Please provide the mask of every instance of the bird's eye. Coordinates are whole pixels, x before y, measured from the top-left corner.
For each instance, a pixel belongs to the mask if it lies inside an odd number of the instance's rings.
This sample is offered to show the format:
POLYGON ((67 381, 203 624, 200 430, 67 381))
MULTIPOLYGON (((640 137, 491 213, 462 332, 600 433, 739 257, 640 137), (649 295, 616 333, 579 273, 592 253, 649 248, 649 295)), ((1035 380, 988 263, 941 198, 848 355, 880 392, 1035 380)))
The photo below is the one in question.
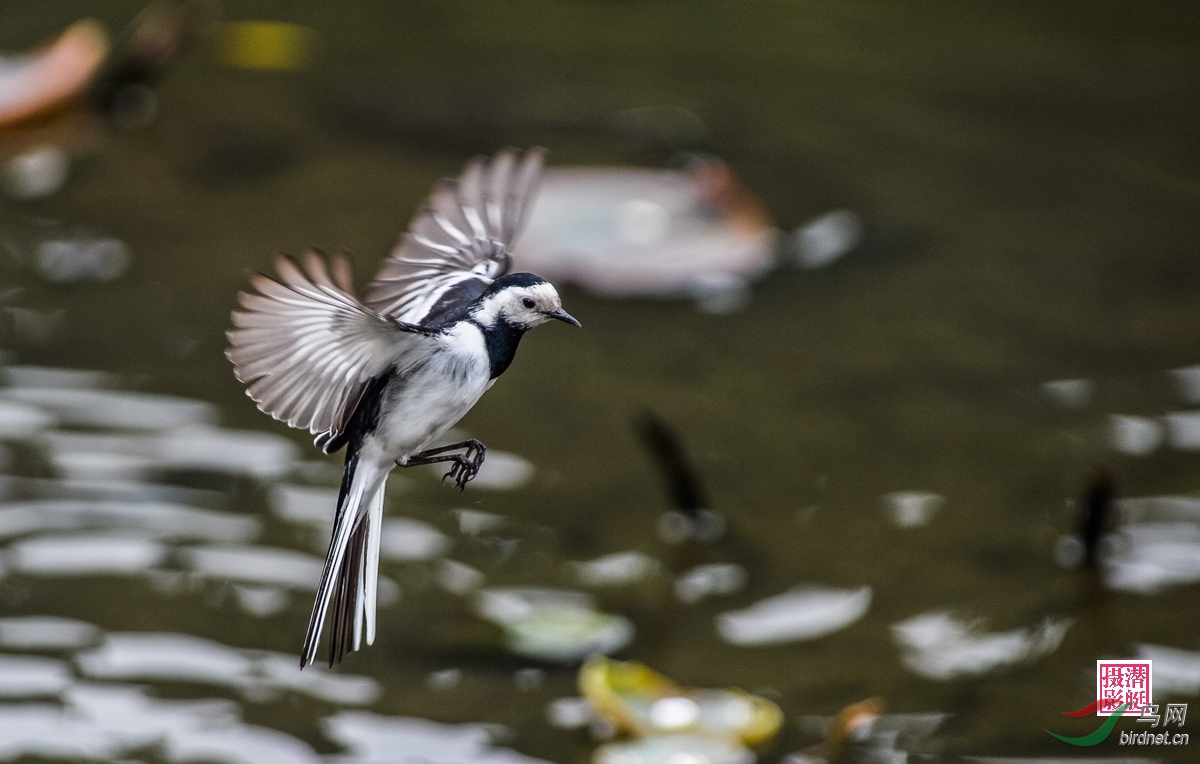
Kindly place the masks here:
POLYGON ((532 299, 527 297, 522 299, 522 303, 526 309, 534 309, 536 302, 532 299))

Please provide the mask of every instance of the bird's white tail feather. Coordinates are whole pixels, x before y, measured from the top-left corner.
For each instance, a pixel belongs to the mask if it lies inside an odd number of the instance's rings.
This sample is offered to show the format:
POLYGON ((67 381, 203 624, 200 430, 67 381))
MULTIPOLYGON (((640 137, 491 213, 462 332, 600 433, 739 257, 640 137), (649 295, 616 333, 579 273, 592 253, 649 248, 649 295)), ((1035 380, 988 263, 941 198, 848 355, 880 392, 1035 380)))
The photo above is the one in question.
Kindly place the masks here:
POLYGON ((378 464, 372 461, 352 458, 347 464, 328 553, 302 650, 301 668, 315 661, 324 624, 336 594, 333 630, 330 647, 330 664, 340 660, 343 651, 360 649, 364 630, 369 645, 374 639, 379 540, 382 520, 384 483, 394 463, 378 464))

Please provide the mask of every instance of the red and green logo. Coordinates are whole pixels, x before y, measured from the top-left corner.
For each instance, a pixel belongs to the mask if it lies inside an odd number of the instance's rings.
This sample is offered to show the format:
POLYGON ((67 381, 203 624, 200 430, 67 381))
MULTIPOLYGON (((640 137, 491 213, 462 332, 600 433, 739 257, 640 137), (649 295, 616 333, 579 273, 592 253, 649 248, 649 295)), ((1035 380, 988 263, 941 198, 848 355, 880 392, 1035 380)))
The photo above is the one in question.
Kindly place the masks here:
MULTIPOLYGON (((1061 741, 1072 745, 1084 747, 1097 745, 1107 739, 1112 732, 1123 713, 1130 706, 1127 702, 1119 705, 1097 729, 1091 733, 1077 737, 1069 737, 1061 735, 1046 729, 1047 733, 1061 741)), ((1077 718, 1095 714, 1099 708, 1106 707, 1111 708, 1116 701, 1109 699, 1095 701, 1076 711, 1070 712, 1060 712, 1065 716, 1077 718)))

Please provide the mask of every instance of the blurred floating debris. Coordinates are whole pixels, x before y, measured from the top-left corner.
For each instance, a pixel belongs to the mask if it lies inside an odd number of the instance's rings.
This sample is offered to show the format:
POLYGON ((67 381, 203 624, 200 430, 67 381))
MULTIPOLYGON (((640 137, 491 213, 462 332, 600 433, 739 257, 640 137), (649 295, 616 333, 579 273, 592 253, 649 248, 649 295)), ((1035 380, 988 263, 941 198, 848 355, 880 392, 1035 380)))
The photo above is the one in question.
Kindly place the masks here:
POLYGON ((1139 497, 1126 498, 1117 501, 1117 507, 1123 521, 1129 523, 1152 522, 1187 522, 1200 523, 1200 496, 1178 495, 1167 495, 1163 496, 1139 497))
POLYGON ((312 60, 318 41, 317 33, 307 27, 292 23, 263 20, 227 22, 221 27, 219 40, 220 58, 225 65, 236 68, 266 70, 298 70, 306 68, 312 60))
POLYGON ((0 57, 0 128, 52 110, 81 95, 99 69, 109 49, 108 35, 97 21, 83 20, 72 25, 45 47, 30 53, 0 57))
POLYGON ((1173 448, 1180 450, 1196 451, 1200 450, 1200 411, 1170 412, 1165 417, 1168 444, 1173 448))
POLYGON ((514 686, 519 690, 524 691, 536 689, 542 686, 545 680, 546 672, 538 668, 525 668, 514 672, 513 676, 514 686))
POLYGON ((725 163, 714 160, 694 163, 689 170, 648 170, 629 168, 549 168, 544 175, 538 200, 514 257, 517 268, 538 273, 551 280, 570 282, 602 296, 691 297, 708 301, 711 308, 737 309, 742 302, 746 284, 773 266, 776 232, 760 201, 749 192, 725 163))
POLYGON ((342 764, 382 764, 394 762, 433 764, 548 764, 543 761, 526 756, 510 749, 496 748, 497 736, 507 730, 496 731, 496 725, 465 724, 449 725, 417 718, 384 716, 364 711, 342 711, 323 720, 324 733, 332 740, 348 749, 346 753, 334 758, 342 764))
POLYGON ((535 472, 535 465, 515 454, 502 451, 489 449, 482 467, 472 482, 473 487, 502 491, 515 490, 524 486, 531 480, 535 472))
POLYGON ((485 580, 484 574, 469 565, 453 560, 444 559, 439 561, 434 574, 435 580, 440 587, 449 592, 460 596, 465 595, 481 587, 485 580))
POLYGON ((681 734, 668 734, 624 742, 606 744, 598 748, 593 755, 593 764, 726 764, 752 764, 756 759, 755 754, 749 749, 739 744, 719 739, 681 734))
POLYGON ((580 584, 593 587, 626 585, 654 577, 659 573, 661 566, 658 560, 636 551, 625 551, 611 554, 585 562, 569 562, 580 584))
POLYGON ((149 698, 145 690, 128 686, 76 683, 63 692, 67 705, 27 704, 0 705, 0 758, 11 760, 27 757, 56 759, 114 761, 160 746, 167 761, 209 761, 224 764, 317 764, 322 760, 303 742, 277 731, 241 724, 235 703, 225 700, 161 700, 149 698))
POLYGON ((31 438, 41 432, 57 424, 57 419, 40 408, 11 401, 0 400, 0 439, 7 440, 23 440, 31 438))
POLYGON ((388 518, 383 521, 380 543, 380 554, 382 559, 393 561, 410 561, 434 559, 440 557, 448 552, 453 543, 451 539, 429 524, 405 518, 388 518))
MULTIPOLYGON (((41 440, 51 462, 68 478, 93 479, 105 476, 132 479, 145 477, 154 472, 169 470, 198 470, 240 475, 260 480, 275 479, 289 473, 300 451, 292 441, 277 434, 194 425, 177 427, 153 434, 100 434, 65 432, 46 432, 41 440)), ((113 418, 119 417, 128 425, 136 422, 149 430, 159 417, 186 416, 189 411, 131 410, 123 412, 111 411, 107 413, 113 418)), ((211 412, 206 405, 195 409, 195 413, 207 415, 211 412)), ((89 411, 86 416, 92 419, 101 418, 89 411)), ((71 414, 68 418, 78 421, 81 417, 71 414)), ((0 397, 7 392, 0 388, 0 397)))
POLYGON ((25 616, 0 619, 0 646, 8 649, 27 650, 60 650, 80 648, 93 645, 99 637, 100 630, 91 624, 73 619, 45 616, 25 616))
POLYGON ((1042 383, 1040 390, 1055 403, 1063 408, 1070 409, 1079 409, 1085 407, 1090 401, 1094 393, 1094 383, 1086 379, 1065 379, 1042 383))
POLYGON ((813 270, 828 266, 859 247, 865 239, 866 223, 861 215, 851 210, 839 209, 820 216, 798 227, 792 234, 791 244, 798 266, 813 270))
POLYGON ((235 688, 254 699, 264 698, 263 691, 292 691, 337 704, 362 705, 374 702, 380 694, 379 684, 367 677, 332 673, 315 666, 301 672, 293 656, 259 650, 238 650, 214 641, 183 634, 159 633, 109 633, 99 648, 78 655, 76 661, 81 671, 91 678, 142 681, 149 680, 187 682, 235 688))
POLYGON ((122 530, 144 537, 159 539, 181 539, 223 541, 247 541, 257 536, 260 529, 260 522, 253 517, 201 509, 167 502, 115 500, 76 500, 64 499, 15 502, 0 502, 0 539, 43 531, 93 529, 122 530))
POLYGON ((885 511, 894 525, 903 528, 921 527, 928 524, 944 502, 944 497, 936 493, 912 491, 900 491, 884 494, 880 499, 885 511))
POLYGON ((45 240, 38 244, 34 253, 33 264, 38 273, 49 282, 56 283, 105 282, 114 281, 124 275, 132 261, 128 246, 117 238, 79 235, 71 238, 45 240))
POLYGON ((142 575, 148 568, 160 564, 167 556, 167 547, 151 539, 103 534, 75 534, 32 538, 13 543, 7 549, 7 564, 13 570, 27 575, 49 576, 142 575))
POLYGON ((118 379, 109 372, 28 365, 9 365, 0 368, 0 374, 5 385, 15 388, 105 388, 114 386, 118 379))
POLYGON ((7 399, 37 406, 56 416, 64 425, 141 430, 165 430, 190 424, 205 424, 215 422, 218 415, 217 408, 208 402, 171 396, 121 391, 39 387, 0 387, 0 400, 7 399))
POLYGON ((1200 364, 1171 370, 1169 373, 1175 382, 1183 401, 1190 404, 1200 404, 1200 364))
POLYGON ((1108 438, 1110 446, 1117 452, 1132 456, 1147 456, 1159 448, 1164 438, 1163 426, 1153 418, 1122 415, 1110 415, 1108 422, 1108 438))
POLYGON ((1155 691, 1168 695, 1178 694, 1193 696, 1200 695, 1200 652, 1191 651, 1151 644, 1142 643, 1135 646, 1135 657, 1139 660, 1152 660, 1154 676, 1153 681, 1155 691))
POLYGON ((242 610, 255 616, 261 618, 271 617, 284 611, 291 604, 291 598, 287 589, 281 587, 234 585, 233 590, 238 603, 242 610))
POLYGON ((1104 559, 1105 583, 1112 589, 1148 595, 1155 594, 1171 586, 1200 583, 1200 524, 1193 522, 1164 522, 1129 523, 1120 529, 1115 551, 1104 559))
POLYGON ((546 709, 546 717, 549 724, 560 729, 579 729, 587 726, 595 720, 591 705, 585 697, 565 697, 556 699, 549 704, 546 709))
POLYGON ((484 534, 502 527, 507 520, 501 515, 470 509, 457 509, 452 511, 457 519, 460 533, 467 535, 476 536, 484 534))
POLYGON ((595 610, 592 598, 583 593, 557 589, 539 588, 499 588, 479 590, 475 602, 475 611, 479 616, 504 628, 506 648, 517 654, 548 661, 567 663, 578 661, 595 654, 607 654, 625 647, 634 637, 634 627, 631 621, 623 616, 607 614, 595 610))
POLYGON ((0 698, 29 698, 43 696, 56 696, 69 686, 73 678, 68 665, 61 661, 42 657, 0 655, 0 698))
POLYGON ((951 715, 943 713, 899 714, 883 714, 883 701, 879 698, 870 698, 843 708, 835 717, 804 716, 799 719, 801 730, 825 737, 822 743, 784 757, 783 764, 828 764, 836 761, 886 763, 911 761, 910 755, 932 736, 951 715))
POLYGON ((744 567, 731 563, 723 564, 719 563, 698 565, 686 571, 677 577, 674 584, 675 595, 681 600, 688 603, 694 603, 712 595, 732 595, 742 590, 748 579, 748 574, 744 567))
POLYGON ((729 643, 741 646, 770 645, 819 638, 840 630, 856 622, 866 614, 872 598, 872 587, 865 586, 857 589, 836 589, 816 587, 803 587, 762 600, 743 610, 726 612, 717 616, 716 623, 718 634, 729 643))
POLYGON ((942 610, 921 614, 892 625, 893 638, 903 651, 902 662, 910 670, 928 679, 943 680, 979 676, 1002 667, 1034 660, 1055 651, 1059 646, 1072 620, 1047 618, 1037 626, 985 634, 982 619, 964 620, 942 610))
POLYGON ((456 687, 461 683, 462 677, 462 671, 459 669, 452 668, 431 672, 426 676, 425 684, 428 688, 435 691, 444 691, 452 689, 456 687))
POLYGON ((289 549, 270 547, 228 546, 208 546, 183 549, 178 553, 182 563, 193 571, 212 578, 246 583, 274 585, 316 591, 324 562, 315 556, 289 549))
POLYGON ((713 690, 681 687, 668 678, 637 662, 621 662, 594 656, 582 666, 579 673, 579 687, 596 715, 610 722, 620 731, 638 738, 673 734, 720 740, 745 745, 754 745, 771 739, 783 723, 783 714, 774 702, 738 689, 713 690))
POLYGON ((3 188, 7 195, 17 200, 31 200, 49 197, 58 191, 67 180, 70 169, 70 160, 65 150, 54 144, 42 144, 25 150, 6 160, 2 167, 3 188))
POLYGON ((276 484, 271 487, 269 495, 269 504, 273 514, 282 519, 297 524, 312 525, 319 529, 331 528, 333 523, 333 514, 337 505, 338 489, 289 484, 276 484))

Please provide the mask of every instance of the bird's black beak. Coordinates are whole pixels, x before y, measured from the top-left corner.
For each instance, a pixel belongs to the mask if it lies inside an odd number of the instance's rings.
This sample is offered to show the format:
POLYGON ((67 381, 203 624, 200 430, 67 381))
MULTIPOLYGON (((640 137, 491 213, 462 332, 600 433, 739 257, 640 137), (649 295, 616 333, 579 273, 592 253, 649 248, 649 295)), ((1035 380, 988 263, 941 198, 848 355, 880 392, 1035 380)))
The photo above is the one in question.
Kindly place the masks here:
POLYGON ((578 327, 581 327, 580 322, 569 314, 560 308, 561 309, 545 313, 548 317, 553 318, 578 327))

